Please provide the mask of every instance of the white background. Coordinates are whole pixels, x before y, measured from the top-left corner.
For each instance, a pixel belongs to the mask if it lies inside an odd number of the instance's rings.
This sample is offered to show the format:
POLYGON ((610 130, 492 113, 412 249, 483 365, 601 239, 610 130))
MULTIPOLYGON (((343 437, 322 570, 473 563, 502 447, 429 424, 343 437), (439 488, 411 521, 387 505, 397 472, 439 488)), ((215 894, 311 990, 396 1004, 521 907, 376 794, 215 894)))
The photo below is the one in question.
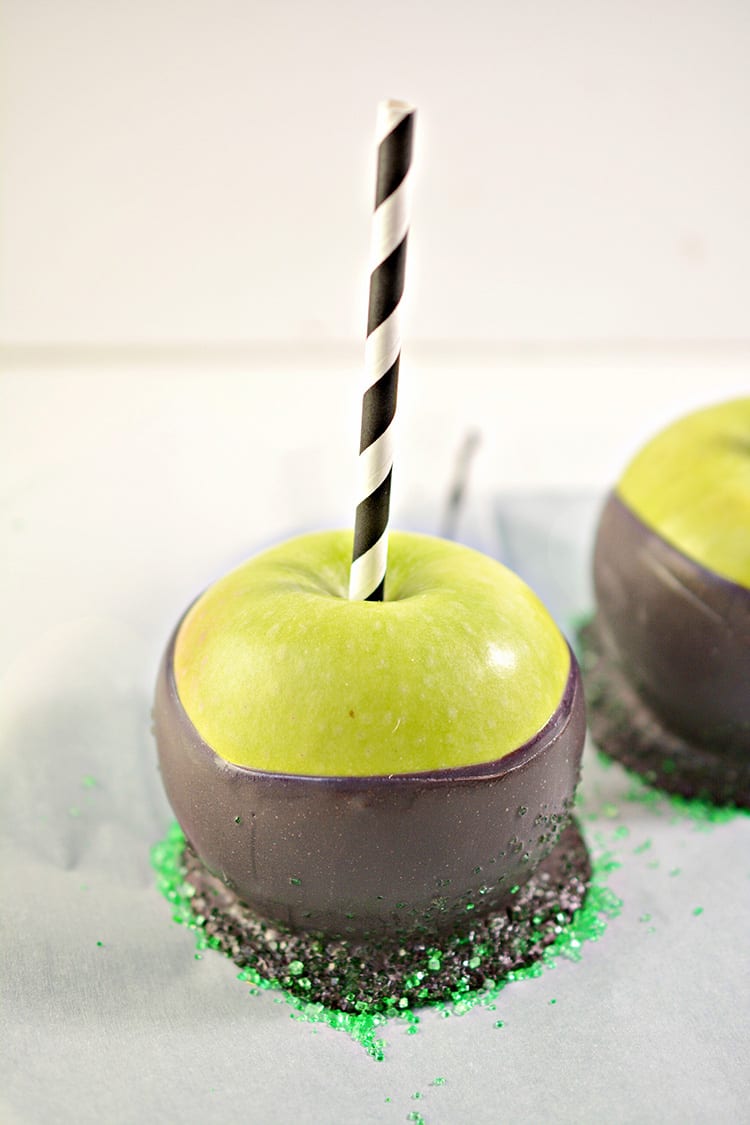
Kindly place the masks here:
POLYGON ((419 109, 413 221, 405 314, 408 339, 470 341, 630 341, 747 340, 750 271, 750 133, 750 6, 742 0, 482 0, 459 5, 442 0, 382 0, 376 5, 336 0, 4 0, 2 19, 2 140, 0 306, 2 340, 17 342, 81 343, 359 340, 363 332, 373 163, 371 144, 376 102, 387 95, 411 99, 419 109))

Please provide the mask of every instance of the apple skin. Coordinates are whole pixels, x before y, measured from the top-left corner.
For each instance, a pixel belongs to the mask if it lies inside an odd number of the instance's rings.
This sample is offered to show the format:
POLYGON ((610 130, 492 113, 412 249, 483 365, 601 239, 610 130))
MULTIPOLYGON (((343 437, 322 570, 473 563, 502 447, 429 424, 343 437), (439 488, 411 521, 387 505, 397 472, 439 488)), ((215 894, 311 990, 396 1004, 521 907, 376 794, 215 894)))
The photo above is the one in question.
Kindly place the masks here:
POLYGON ((469 765, 502 757, 530 739, 544 726, 562 698, 571 662, 567 644, 540 601, 520 579, 500 563, 462 545, 414 533, 390 532, 385 602, 349 601, 347 591, 352 545, 352 532, 323 532, 296 537, 255 556, 210 587, 189 610, 177 637, 174 670, 180 699, 201 736, 221 756, 235 764, 272 771, 314 775, 383 775, 469 765))
POLYGON ((597 608, 595 624, 603 649, 666 728, 693 744, 711 751, 745 757, 750 753, 750 432, 750 398, 702 410, 674 424, 647 444, 630 464, 615 492, 608 497, 597 529, 593 565, 597 608))
POLYGON ((426 936, 469 929, 475 917, 506 907, 553 846, 569 819, 585 736, 585 707, 578 666, 572 653, 563 697, 544 728, 524 745, 499 760, 464 767, 390 776, 309 776, 256 770, 226 762, 203 740, 182 706, 174 676, 174 652, 178 626, 162 661, 156 688, 154 723, 162 781, 176 817, 202 862, 266 922, 334 937, 402 941, 416 934, 426 936))
POLYGON ((570 816, 585 735, 585 710, 578 666, 566 642, 535 595, 506 567, 463 546, 419 535, 391 532, 385 602, 353 602, 346 597, 352 533, 328 532, 299 537, 257 556, 208 589, 188 610, 169 644, 158 677, 154 714, 156 739, 164 787, 180 824, 200 859, 264 920, 335 937, 426 934, 469 927, 473 917, 506 906, 552 848, 570 816))
POLYGON ((629 463, 616 488, 617 495, 633 513, 677 550, 709 571, 746 589, 750 588, 750 401, 750 396, 703 408, 679 419, 654 436, 629 463))

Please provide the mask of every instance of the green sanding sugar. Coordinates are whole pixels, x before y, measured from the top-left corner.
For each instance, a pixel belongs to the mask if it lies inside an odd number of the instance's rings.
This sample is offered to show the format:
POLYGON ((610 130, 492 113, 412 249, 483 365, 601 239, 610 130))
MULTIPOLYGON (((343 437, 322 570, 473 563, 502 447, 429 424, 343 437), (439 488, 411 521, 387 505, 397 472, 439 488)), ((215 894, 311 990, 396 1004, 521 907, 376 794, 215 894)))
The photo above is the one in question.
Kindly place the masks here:
POLYGON ((384 1058, 385 1045, 379 1034, 384 1025, 395 1020, 405 1026, 407 1034, 416 1034, 420 1020, 417 1009, 430 1007, 445 1018, 464 1015, 478 1006, 492 1010, 500 993, 510 982, 537 978, 561 958, 579 961, 584 943, 601 938, 608 920, 620 913, 622 903, 606 885, 607 875, 618 866, 608 855, 594 863, 588 886, 575 869, 573 857, 589 871, 586 849, 577 830, 571 825, 560 839, 564 855, 562 866, 570 882, 559 891, 562 901, 556 907, 550 896, 559 892, 554 882, 540 880, 544 892, 532 900, 534 875, 506 912, 479 921, 469 934, 442 939, 441 948, 420 946, 391 952, 377 975, 342 942, 329 942, 316 935, 289 935, 237 917, 248 909, 234 901, 231 911, 211 910, 202 884, 213 881, 225 898, 232 894, 202 868, 176 822, 151 853, 159 888, 172 907, 172 919, 193 931, 199 953, 208 948, 224 952, 242 966, 237 978, 251 985, 253 992, 278 990, 292 1009, 289 1017, 345 1032, 378 1061, 384 1058), (188 879, 195 877, 197 864, 202 874, 200 894, 188 879), (368 981, 369 992, 362 992, 362 979, 368 981))
POLYGON ((624 796, 624 800, 642 805, 658 816, 668 817, 672 823, 691 821, 697 828, 708 828, 730 822, 737 818, 750 816, 750 810, 731 805, 719 805, 697 797, 690 798, 652 788, 640 776, 627 769, 630 785, 624 796))

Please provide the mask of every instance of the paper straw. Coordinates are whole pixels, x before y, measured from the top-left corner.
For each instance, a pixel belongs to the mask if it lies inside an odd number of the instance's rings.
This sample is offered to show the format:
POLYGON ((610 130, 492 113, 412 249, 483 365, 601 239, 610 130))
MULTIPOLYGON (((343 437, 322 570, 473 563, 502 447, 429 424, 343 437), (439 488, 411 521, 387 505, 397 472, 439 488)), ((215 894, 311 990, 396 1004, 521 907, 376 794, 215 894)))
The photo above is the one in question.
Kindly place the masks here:
POLYGON ((387 560, 389 507, 392 467, 392 431, 396 406, 400 353, 399 309, 403 290, 409 217, 408 201, 415 109, 406 103, 392 100, 381 103, 378 109, 376 140, 378 145, 376 190, 372 233, 371 268, 365 364, 366 386, 363 397, 359 463, 359 501, 356 511, 349 597, 354 600, 383 601, 387 560))

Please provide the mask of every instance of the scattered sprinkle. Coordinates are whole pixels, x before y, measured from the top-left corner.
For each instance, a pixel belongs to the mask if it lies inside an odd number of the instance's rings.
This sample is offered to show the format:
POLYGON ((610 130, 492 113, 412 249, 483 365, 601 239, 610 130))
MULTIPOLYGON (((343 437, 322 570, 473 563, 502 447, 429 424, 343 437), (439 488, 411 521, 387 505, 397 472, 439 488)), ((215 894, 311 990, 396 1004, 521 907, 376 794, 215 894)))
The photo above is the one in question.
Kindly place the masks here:
POLYGON ((628 802, 641 804, 660 817, 668 816, 671 822, 692 821, 697 830, 709 830, 714 826, 731 822, 739 816, 750 816, 750 810, 738 808, 734 806, 721 806, 699 798, 688 798, 672 794, 650 787, 645 781, 632 771, 626 770, 630 781, 630 786, 624 797, 628 802))
MULTIPOLYGON (((427 949, 412 975, 399 981, 401 992, 379 1001, 377 1006, 352 996, 353 1011, 334 1008, 309 998, 311 969, 300 960, 287 963, 285 979, 269 979, 247 965, 238 972, 238 979, 250 987, 251 993, 276 992, 275 1001, 290 1004, 292 1019, 345 1032, 378 1062, 385 1057, 385 1043, 380 1036, 386 1024, 402 1025, 407 1035, 416 1034, 420 1025, 419 1007, 433 1007, 444 1018, 465 1015, 478 1006, 493 1009, 500 992, 511 982, 539 978, 562 958, 579 962, 585 943, 601 939, 608 921, 619 914, 623 903, 606 885, 608 874, 618 866, 607 853, 594 860, 590 885, 583 906, 571 917, 560 911, 554 916, 554 941, 544 949, 538 959, 492 979, 479 968, 470 968, 470 962, 479 957, 481 964, 492 951, 469 938, 457 939, 443 950, 427 949), (451 996, 435 1001, 426 986, 441 971, 456 972, 451 996), (462 949, 466 967, 463 976, 456 968, 462 949), (480 987, 472 986, 472 978, 482 982, 480 987)), ((188 927, 194 934, 199 957, 206 948, 222 950, 221 937, 206 930, 207 917, 193 908, 196 889, 187 882, 184 863, 185 837, 175 822, 164 840, 152 849, 152 862, 160 891, 171 905, 173 921, 188 927)), ((501 1019, 493 1026, 503 1027, 501 1019)))

